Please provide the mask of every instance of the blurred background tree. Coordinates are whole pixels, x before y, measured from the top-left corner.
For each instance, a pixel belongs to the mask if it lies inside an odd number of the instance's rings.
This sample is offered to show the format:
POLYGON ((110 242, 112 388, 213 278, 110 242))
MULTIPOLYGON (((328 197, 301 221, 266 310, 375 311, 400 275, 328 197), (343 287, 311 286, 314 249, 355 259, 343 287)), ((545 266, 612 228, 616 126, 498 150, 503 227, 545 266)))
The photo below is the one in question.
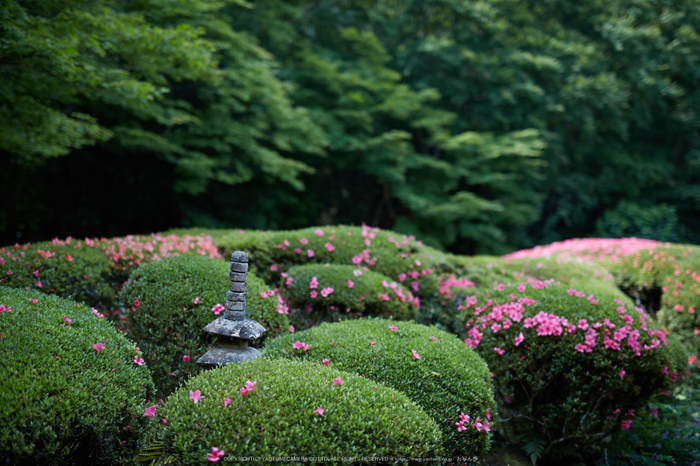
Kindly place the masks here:
POLYGON ((280 229, 330 223, 366 223, 417 235, 432 244, 459 253, 501 252, 577 236, 629 234, 700 243, 699 37, 700 1, 637 0, 536 2, 427 0, 263 1, 165 0, 64 2, 6 1, 0 17, 0 220, 0 243, 44 239, 56 236, 103 236, 154 231, 176 226, 194 226, 280 229))

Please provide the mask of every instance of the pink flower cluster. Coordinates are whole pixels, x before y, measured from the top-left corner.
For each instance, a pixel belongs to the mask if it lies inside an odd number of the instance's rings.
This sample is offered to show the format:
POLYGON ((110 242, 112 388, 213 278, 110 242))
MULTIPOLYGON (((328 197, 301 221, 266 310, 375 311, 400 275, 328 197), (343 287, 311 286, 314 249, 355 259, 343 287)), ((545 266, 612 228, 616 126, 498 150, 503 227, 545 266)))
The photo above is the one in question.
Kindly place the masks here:
MULTIPOLYGON (((591 324, 585 319, 580 319, 576 326, 565 318, 552 313, 541 311, 532 317, 523 318, 523 312, 526 306, 533 306, 537 301, 527 298, 520 298, 510 293, 510 301, 502 304, 495 303, 492 299, 488 299, 483 307, 478 307, 476 297, 466 297, 466 308, 473 308, 474 318, 467 322, 468 336, 464 342, 472 348, 478 347, 486 331, 490 330, 493 334, 497 334, 502 330, 506 330, 517 324, 523 329, 513 340, 514 346, 519 346, 525 339, 526 330, 534 331, 537 336, 563 337, 568 335, 573 337, 578 331, 585 332, 582 342, 572 342, 575 350, 584 353, 592 353, 601 339, 606 350, 622 351, 626 347, 634 357, 638 357, 646 350, 653 350, 662 344, 666 345, 664 330, 649 329, 646 322, 651 321, 641 308, 636 308, 640 328, 633 327, 634 317, 628 314, 623 302, 616 299, 618 315, 621 322, 618 326, 608 318, 591 324), (642 341, 642 332, 646 333, 650 340, 648 344, 642 341)), ((585 297, 584 293, 568 289, 570 296, 585 297)), ((505 354, 506 350, 500 346, 492 349, 499 355, 505 354)), ((593 307, 597 302, 589 295, 588 300, 593 307)))
POLYGON ((653 240, 630 238, 613 239, 609 238, 587 238, 583 239, 572 239, 543 246, 538 246, 532 249, 522 250, 502 256, 506 259, 518 259, 556 256, 561 257, 572 257, 587 260, 616 262, 622 257, 633 254, 638 251, 646 249, 651 250, 664 244, 653 240))

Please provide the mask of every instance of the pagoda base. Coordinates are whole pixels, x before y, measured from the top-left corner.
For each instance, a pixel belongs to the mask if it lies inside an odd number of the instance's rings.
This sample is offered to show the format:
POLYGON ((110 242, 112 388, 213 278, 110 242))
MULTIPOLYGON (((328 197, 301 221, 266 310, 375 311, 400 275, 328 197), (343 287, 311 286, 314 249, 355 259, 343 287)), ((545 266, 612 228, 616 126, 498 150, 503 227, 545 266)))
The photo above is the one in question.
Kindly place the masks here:
POLYGON ((215 346, 197 360, 197 363, 203 366, 210 368, 221 366, 225 366, 231 363, 239 363, 256 359, 261 356, 261 352, 255 348, 251 347, 241 348, 221 347, 215 346))

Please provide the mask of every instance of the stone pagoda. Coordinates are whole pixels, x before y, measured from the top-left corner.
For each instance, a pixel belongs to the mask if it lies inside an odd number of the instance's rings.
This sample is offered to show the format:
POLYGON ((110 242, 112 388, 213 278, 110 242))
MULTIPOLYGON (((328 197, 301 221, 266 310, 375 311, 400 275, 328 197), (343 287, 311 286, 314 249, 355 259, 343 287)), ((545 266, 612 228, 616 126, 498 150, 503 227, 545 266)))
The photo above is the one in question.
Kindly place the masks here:
POLYGON ((197 360, 198 364, 209 367, 253 360, 261 356, 260 350, 248 346, 248 341, 257 339, 265 332, 265 328, 257 322, 246 318, 246 285, 248 266, 248 254, 241 251, 236 251, 231 256, 230 288, 227 294, 224 315, 208 324, 203 330, 219 336, 214 347, 197 360))

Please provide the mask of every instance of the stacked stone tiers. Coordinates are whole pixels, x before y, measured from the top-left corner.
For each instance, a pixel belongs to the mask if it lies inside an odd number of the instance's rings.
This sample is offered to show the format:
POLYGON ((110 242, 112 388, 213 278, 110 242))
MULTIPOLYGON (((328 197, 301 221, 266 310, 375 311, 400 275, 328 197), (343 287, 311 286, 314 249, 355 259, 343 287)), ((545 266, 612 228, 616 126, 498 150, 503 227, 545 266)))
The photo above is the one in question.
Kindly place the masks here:
POLYGON ((248 254, 241 251, 235 251, 231 257, 230 287, 227 296, 224 315, 208 324, 203 330, 219 336, 216 346, 196 361, 207 366, 225 365, 255 359, 261 355, 257 349, 248 346, 248 340, 255 340, 265 332, 265 328, 257 322, 246 318, 246 286, 248 266, 248 254))

